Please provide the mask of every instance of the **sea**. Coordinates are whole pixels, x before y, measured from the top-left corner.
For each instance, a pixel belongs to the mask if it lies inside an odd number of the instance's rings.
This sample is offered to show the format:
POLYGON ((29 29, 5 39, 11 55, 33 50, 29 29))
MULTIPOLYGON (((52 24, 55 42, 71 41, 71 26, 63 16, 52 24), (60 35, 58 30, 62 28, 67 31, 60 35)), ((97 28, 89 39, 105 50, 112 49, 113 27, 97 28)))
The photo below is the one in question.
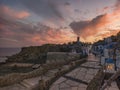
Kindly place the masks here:
POLYGON ((21 50, 21 48, 0 48, 0 59, 1 61, 7 57, 5 56, 11 56, 20 52, 21 50))

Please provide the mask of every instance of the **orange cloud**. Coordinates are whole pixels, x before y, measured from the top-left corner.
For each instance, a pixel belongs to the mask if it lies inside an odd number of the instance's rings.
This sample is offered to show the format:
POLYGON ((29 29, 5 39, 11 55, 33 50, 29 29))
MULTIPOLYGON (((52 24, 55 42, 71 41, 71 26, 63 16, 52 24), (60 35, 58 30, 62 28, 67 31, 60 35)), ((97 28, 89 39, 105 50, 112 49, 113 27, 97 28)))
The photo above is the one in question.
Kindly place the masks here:
POLYGON ((32 35, 31 38, 26 39, 29 41, 32 41, 32 43, 39 44, 45 44, 46 42, 49 43, 54 43, 58 44, 68 42, 73 41, 76 39, 72 37, 71 38, 70 33, 72 36, 73 33, 66 31, 60 30, 56 30, 50 29, 45 32, 40 34, 38 34, 32 35), (43 36, 44 34, 44 38, 43 36))
POLYGON ((15 17, 20 19, 25 18, 31 15, 29 13, 25 11, 22 11, 20 12, 15 13, 14 17, 15 15, 15 17))
POLYGON ((110 8, 106 6, 105 8, 104 6, 104 10, 106 10, 110 8))
POLYGON ((112 31, 101 34, 100 35, 98 38, 99 39, 97 40, 102 39, 106 37, 110 37, 108 36, 116 35, 119 31, 120 33, 120 30, 110 30, 112 31))
POLYGON ((30 16, 30 15, 31 14, 26 11, 18 11, 14 10, 11 8, 7 6, 3 6, 3 4, 0 8, 2 9, 0 9, 2 12, 1 13, 5 16, 9 16, 13 18, 21 19, 26 18, 30 16))
POLYGON ((105 14, 103 15, 98 16, 90 21, 86 21, 74 22, 70 24, 71 27, 78 36, 79 34, 82 38, 87 39, 87 37, 92 36, 93 36, 99 32, 100 32, 100 29, 106 25, 108 22, 109 24, 109 20, 107 19, 107 15, 105 14))
MULTIPOLYGON (((115 7, 113 11, 113 12, 107 14, 96 16, 98 17, 91 19, 93 20, 88 21, 72 22, 70 25, 73 30, 76 34, 80 36, 86 41, 92 41, 90 42, 96 41, 94 40, 98 37, 96 36, 99 35, 99 33, 107 31, 110 29, 111 29, 114 31, 109 31, 109 34, 108 32, 103 34, 100 34, 101 35, 100 38, 104 38, 108 36, 113 35, 120 31, 120 29, 116 30, 113 30, 119 25, 120 21, 120 12, 119 14, 120 10, 120 0, 117 1, 119 2, 116 2, 115 6, 113 7, 115 7)), ((108 9, 108 7, 105 7, 105 9, 108 9)))

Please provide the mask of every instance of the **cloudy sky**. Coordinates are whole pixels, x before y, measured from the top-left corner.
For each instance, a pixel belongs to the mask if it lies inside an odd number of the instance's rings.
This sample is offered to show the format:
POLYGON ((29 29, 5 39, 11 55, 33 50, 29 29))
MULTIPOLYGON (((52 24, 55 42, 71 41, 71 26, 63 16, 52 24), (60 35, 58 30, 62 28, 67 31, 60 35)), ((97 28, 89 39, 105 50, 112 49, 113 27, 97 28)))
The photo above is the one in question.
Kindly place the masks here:
POLYGON ((81 41, 88 42, 93 42, 95 41, 111 35, 115 35, 116 33, 120 31, 120 0, 0 0, 0 47, 15 47, 32 46, 36 46, 48 43, 64 43, 72 41, 75 41, 77 36, 80 36, 81 40, 81 41))

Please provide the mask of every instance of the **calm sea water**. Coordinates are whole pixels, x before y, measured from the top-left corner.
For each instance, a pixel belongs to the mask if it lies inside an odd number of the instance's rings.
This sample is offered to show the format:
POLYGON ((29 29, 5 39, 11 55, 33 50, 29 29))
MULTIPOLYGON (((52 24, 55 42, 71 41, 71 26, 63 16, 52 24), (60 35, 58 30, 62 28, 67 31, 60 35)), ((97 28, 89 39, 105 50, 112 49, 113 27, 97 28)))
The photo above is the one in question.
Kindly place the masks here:
POLYGON ((19 48, 0 48, 0 57, 9 56, 13 55, 20 52, 22 50, 19 48))

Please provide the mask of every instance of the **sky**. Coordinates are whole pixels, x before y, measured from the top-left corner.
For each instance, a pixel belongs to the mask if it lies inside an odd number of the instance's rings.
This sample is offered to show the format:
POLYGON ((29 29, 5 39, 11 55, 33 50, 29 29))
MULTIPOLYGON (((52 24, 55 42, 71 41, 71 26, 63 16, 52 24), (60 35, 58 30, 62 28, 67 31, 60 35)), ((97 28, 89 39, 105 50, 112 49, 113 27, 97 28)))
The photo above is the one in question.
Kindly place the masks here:
POLYGON ((120 31, 120 0, 0 0, 0 47, 15 47, 34 46, 38 46, 44 44, 51 43, 56 44, 60 44, 69 42, 76 41, 76 37, 79 36, 81 41, 84 42, 94 42, 109 36, 114 35, 120 31))

